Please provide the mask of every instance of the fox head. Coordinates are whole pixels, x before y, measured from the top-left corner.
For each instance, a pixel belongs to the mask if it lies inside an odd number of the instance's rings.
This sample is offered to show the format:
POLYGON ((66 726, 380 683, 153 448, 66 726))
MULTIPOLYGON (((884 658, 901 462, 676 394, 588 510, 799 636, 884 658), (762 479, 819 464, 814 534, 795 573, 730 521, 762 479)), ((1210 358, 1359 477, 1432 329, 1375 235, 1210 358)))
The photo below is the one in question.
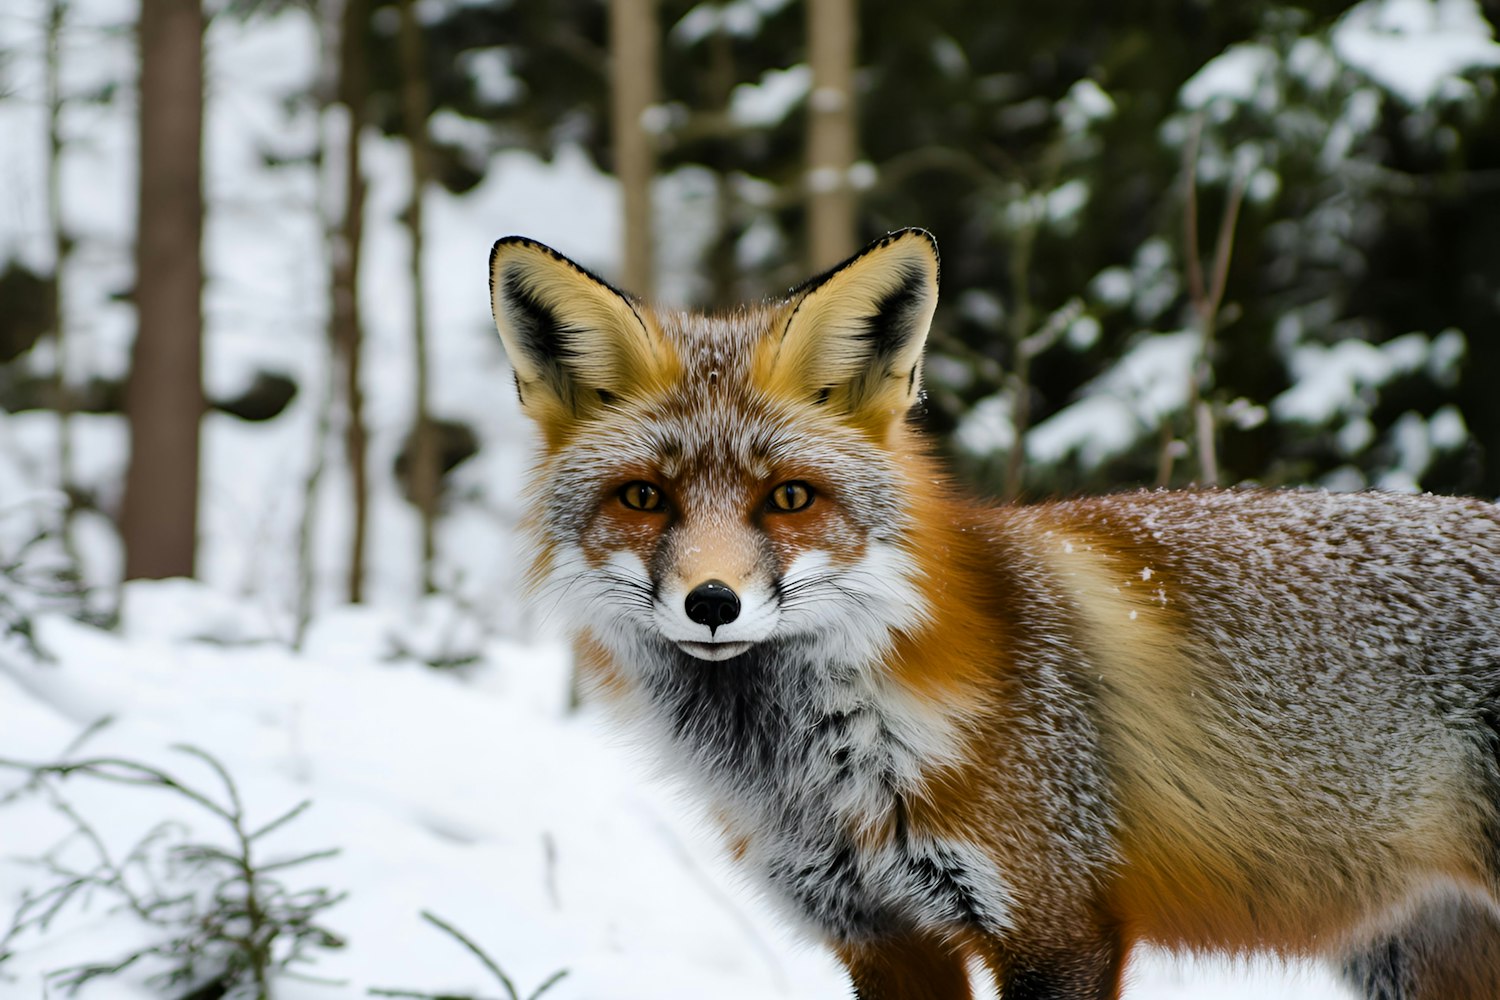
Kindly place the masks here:
POLYGON ((536 581, 572 623, 621 651, 651 652, 681 661, 729 661, 753 651, 814 647, 842 658, 872 655, 923 615, 908 538, 922 449, 906 420, 920 393, 923 348, 936 302, 939 265, 934 239, 922 230, 908 229, 885 236, 843 264, 771 302, 711 316, 652 309, 541 244, 514 236, 496 242, 490 260, 492 307, 524 411, 540 429, 543 453, 533 474, 531 523, 538 543, 536 581))

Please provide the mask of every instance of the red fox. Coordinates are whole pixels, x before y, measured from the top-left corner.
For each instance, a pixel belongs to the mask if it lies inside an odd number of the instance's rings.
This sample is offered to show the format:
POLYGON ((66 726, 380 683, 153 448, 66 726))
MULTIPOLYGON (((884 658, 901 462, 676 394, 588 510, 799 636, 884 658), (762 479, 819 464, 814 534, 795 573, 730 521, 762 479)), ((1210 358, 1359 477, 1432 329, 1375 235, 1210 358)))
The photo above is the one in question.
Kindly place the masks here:
POLYGON ((923 351, 938 292, 939 258, 931 235, 911 228, 893 233, 778 300, 710 317, 650 308, 533 240, 504 238, 491 251, 492 306, 523 408, 540 430, 541 454, 529 487, 535 578, 577 628, 592 686, 709 805, 737 862, 784 914, 834 949, 861 1000, 971 999, 970 966, 987 965, 1006 1000, 1117 999, 1128 950, 1139 941, 1187 951, 1327 956, 1369 1000, 1496 1000, 1500 995, 1500 507, 1454 498, 1268 490, 1156 491, 1017 506, 980 505, 951 486, 909 416, 921 393, 923 351))

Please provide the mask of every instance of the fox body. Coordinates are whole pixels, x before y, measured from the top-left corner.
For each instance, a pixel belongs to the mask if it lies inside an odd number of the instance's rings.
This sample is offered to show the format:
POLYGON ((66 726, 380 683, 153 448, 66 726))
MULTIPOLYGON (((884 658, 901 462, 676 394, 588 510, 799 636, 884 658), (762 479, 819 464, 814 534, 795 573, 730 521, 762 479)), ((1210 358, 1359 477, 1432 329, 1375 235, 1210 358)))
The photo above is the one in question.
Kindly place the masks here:
POLYGON ((936 298, 939 261, 930 235, 906 229, 774 302, 712 317, 648 309, 545 247, 517 237, 499 241, 490 257, 493 305, 524 408, 541 429, 542 451, 531 485, 536 585, 577 627, 586 673, 596 689, 707 802, 735 858, 784 913, 835 949, 863 1000, 968 999, 970 962, 988 965, 1005 998, 1117 998, 1128 948, 1142 940, 1185 950, 1326 955, 1371 1000, 1500 998, 1500 511, 1487 503, 1449 498, 1291 491, 1148 492, 1025 506, 980 506, 952 489, 907 417, 920 392, 922 351, 936 298))

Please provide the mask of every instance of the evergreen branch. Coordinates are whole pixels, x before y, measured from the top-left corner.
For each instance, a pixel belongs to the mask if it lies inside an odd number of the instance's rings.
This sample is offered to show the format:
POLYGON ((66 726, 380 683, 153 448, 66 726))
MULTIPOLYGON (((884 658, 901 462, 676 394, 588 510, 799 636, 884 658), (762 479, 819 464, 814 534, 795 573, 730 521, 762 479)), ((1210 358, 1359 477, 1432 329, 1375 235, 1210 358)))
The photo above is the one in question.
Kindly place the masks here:
POLYGON ((422 918, 450 935, 479 959, 505 989, 510 1000, 521 1000, 513 983, 495 961, 475 943, 455 927, 429 911, 423 910, 420 914, 422 918))

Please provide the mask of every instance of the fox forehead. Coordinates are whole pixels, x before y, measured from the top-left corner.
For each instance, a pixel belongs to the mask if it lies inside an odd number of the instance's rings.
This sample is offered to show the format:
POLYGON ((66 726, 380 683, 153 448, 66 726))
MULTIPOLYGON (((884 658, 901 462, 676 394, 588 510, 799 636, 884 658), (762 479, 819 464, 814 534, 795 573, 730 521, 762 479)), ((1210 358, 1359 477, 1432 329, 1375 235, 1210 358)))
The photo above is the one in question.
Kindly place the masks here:
POLYGON ((720 383, 748 387, 752 384, 755 352, 765 340, 777 337, 785 326, 791 306, 784 301, 745 306, 710 314, 658 308, 643 308, 643 320, 658 332, 677 356, 680 386, 715 390, 720 383))
MULTIPOLYGON (((553 450, 583 452, 600 443, 615 453, 618 460, 607 464, 648 463, 665 472, 692 465, 707 453, 734 457, 741 468, 767 475, 772 465, 785 458, 785 442, 796 419, 795 408, 768 395, 753 379, 755 347, 774 329, 780 310, 775 305, 749 307, 716 316, 637 305, 642 322, 671 354, 670 363, 661 367, 670 374, 647 387, 636 386, 579 426, 579 435, 553 450)), ((590 462, 597 465, 602 455, 590 454, 590 462)))
POLYGON ((852 523, 878 536, 894 534, 905 521, 898 499, 900 474, 893 457, 872 446, 869 438, 820 407, 772 396, 754 378, 753 351, 767 333, 766 320, 771 311, 743 311, 720 316, 652 312, 649 316, 682 359, 676 377, 648 395, 620 400, 578 429, 566 446, 553 451, 544 462, 548 473, 535 481, 545 488, 546 521, 563 533, 587 523, 606 496, 633 479, 651 480, 668 488, 676 505, 688 516, 740 518, 782 480, 801 479, 838 502, 852 523))
POLYGON ((656 392, 641 399, 638 424, 661 473, 670 477, 727 470, 742 478, 764 479, 792 458, 800 418, 807 418, 789 400, 773 398, 755 378, 753 359, 758 346, 785 320, 775 306, 749 307, 718 315, 651 310, 645 316, 676 356, 675 375, 656 392))
POLYGON ((650 397, 624 401, 580 429, 566 448, 553 452, 548 461, 549 507, 560 520, 572 520, 598 503, 601 495, 634 479, 646 479, 671 488, 676 503, 689 513, 707 513, 757 502, 773 486, 790 479, 809 480, 822 492, 835 496, 854 520, 871 527, 898 524, 901 514, 898 496, 900 475, 893 457, 872 446, 868 438, 817 408, 769 398, 730 366, 695 371, 686 365, 681 377, 650 397))
POLYGON ((818 414, 777 393, 765 378, 757 378, 756 356, 786 323, 787 303, 772 303, 715 314, 706 314, 639 306, 641 320, 671 354, 671 363, 661 367, 670 374, 646 391, 633 394, 599 418, 604 425, 635 422, 651 455, 669 475, 706 457, 733 457, 741 469, 763 477, 787 457, 787 444, 799 422, 829 423, 827 430, 836 430, 838 422, 817 420, 818 414))

